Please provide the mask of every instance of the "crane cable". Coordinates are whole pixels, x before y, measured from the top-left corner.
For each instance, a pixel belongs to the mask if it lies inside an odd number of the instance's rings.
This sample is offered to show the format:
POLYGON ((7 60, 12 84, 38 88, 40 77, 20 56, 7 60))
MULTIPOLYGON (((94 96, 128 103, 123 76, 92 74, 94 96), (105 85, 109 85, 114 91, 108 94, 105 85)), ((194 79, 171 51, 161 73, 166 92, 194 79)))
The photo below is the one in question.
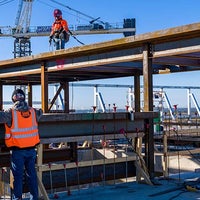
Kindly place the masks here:
POLYGON ((86 17, 91 19, 93 21, 89 22, 92 23, 97 20, 101 23, 104 24, 106 23, 98 19, 100 18, 100 17, 96 19, 93 17, 86 14, 84 14, 84 13, 74 9, 59 2, 55 0, 50 0, 50 1, 62 6, 70 10, 82 15, 86 17))
POLYGON ((0 1, 0 6, 4 5, 13 1, 15 0, 2 0, 4 1, 0 1))
POLYGON ((86 45, 82 42, 75 36, 73 34, 70 30, 68 30, 69 34, 78 42, 83 45, 86 45))

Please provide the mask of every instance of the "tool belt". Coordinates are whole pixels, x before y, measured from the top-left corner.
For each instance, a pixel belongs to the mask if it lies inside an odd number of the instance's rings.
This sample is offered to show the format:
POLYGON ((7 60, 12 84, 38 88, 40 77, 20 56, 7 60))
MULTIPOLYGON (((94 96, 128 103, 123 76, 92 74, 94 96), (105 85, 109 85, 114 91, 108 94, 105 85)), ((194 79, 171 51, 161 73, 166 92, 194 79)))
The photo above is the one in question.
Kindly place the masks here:
POLYGON ((54 34, 54 38, 59 39, 60 32, 59 31, 55 31, 54 34))
POLYGON ((68 42, 70 37, 69 33, 68 33, 65 31, 59 32, 61 31, 55 31, 54 34, 54 38, 64 40, 66 42, 68 42))

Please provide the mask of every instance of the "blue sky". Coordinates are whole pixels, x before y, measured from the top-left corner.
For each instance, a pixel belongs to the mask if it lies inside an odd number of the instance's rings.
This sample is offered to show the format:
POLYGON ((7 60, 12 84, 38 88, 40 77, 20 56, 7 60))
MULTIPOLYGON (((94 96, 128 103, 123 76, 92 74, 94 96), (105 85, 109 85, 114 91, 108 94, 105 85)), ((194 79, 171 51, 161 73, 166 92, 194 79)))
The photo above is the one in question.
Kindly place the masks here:
MULTIPOLYGON (((200 9, 200 0, 151 0, 128 0, 124 1, 118 0, 83 0, 58 0, 56 1, 95 18, 100 17, 100 20, 111 23, 116 23, 123 22, 123 18, 136 18, 136 34, 140 34, 193 23, 199 22, 200 16, 199 7, 200 9)), ((51 25, 53 21, 53 12, 54 8, 60 8, 63 12, 63 17, 67 20, 69 25, 73 25, 88 24, 90 19, 50 1, 52 0, 34 0, 31 21, 31 26, 51 25)), ((199 76, 200 72, 193 72, 191 73, 184 73, 154 76, 154 85, 168 85, 173 86, 177 85, 184 86, 200 86, 199 76)), ((19 0, 8 1, 9 3, 2 5, 6 1, 0 0, 0 26, 14 26, 19 0)), ((124 107, 126 103, 126 97, 127 89, 120 90, 120 96, 118 90, 114 89, 104 89, 100 88, 106 104, 116 103, 120 107, 124 107), (116 100, 112 98, 116 96, 116 100)), ((93 104, 93 89, 91 88, 87 90, 88 98, 85 102, 79 100, 86 91, 86 88, 73 88, 74 96, 74 101, 69 103, 77 105, 78 108, 90 108, 93 104)), ((13 58, 13 48, 14 38, 0 38, 0 60, 9 59, 13 58)), ((111 34, 109 35, 92 35, 76 36, 80 41, 87 44, 124 37, 122 34, 111 34)), ((36 38, 31 38, 31 42, 33 54, 36 54, 53 50, 49 46, 48 37, 40 37, 36 38)), ((182 106, 186 106, 186 90, 169 91, 171 102, 173 104, 178 104, 182 106)), ((133 80, 131 76, 127 78, 110 80, 94 81, 89 83, 97 83, 132 84, 133 80)), ((77 41, 71 38, 66 48, 80 45, 77 41)), ((194 89, 194 93, 200 101, 199 91, 194 89)), ((33 97, 37 99, 37 95, 33 97)))

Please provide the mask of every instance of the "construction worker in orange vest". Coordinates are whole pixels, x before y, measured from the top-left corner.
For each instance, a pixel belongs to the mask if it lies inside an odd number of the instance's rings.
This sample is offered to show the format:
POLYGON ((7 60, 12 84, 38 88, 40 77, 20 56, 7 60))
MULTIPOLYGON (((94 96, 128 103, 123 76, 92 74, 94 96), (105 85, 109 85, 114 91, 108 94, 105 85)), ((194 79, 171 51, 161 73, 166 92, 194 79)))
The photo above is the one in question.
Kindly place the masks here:
POLYGON ((62 19, 62 11, 58 9, 55 9, 54 12, 54 16, 55 20, 52 26, 52 27, 49 39, 49 43, 51 44, 52 40, 53 40, 55 44, 56 50, 63 49, 65 48, 65 43, 69 41, 69 31, 68 24, 66 20, 62 19))
POLYGON ((14 104, 12 108, 6 111, 0 111, 0 123, 5 123, 5 143, 7 147, 11 149, 11 169, 14 179, 12 191, 12 200, 21 200, 23 191, 23 182, 24 172, 25 172, 30 193, 30 199, 34 200, 38 200, 38 191, 37 176, 35 168, 36 156, 36 147, 40 142, 38 130, 38 121, 42 114, 42 109, 36 109, 29 107, 25 100, 25 93, 20 89, 15 89, 12 95, 12 100, 14 104))

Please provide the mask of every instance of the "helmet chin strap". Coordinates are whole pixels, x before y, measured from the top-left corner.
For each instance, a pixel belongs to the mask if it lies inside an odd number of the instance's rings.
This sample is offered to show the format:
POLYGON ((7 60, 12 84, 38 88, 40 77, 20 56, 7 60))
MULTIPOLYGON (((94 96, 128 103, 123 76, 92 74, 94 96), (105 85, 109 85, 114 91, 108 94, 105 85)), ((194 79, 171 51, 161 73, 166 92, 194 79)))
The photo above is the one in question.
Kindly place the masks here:
POLYGON ((55 17, 56 20, 58 20, 62 19, 61 15, 60 17, 55 17))

